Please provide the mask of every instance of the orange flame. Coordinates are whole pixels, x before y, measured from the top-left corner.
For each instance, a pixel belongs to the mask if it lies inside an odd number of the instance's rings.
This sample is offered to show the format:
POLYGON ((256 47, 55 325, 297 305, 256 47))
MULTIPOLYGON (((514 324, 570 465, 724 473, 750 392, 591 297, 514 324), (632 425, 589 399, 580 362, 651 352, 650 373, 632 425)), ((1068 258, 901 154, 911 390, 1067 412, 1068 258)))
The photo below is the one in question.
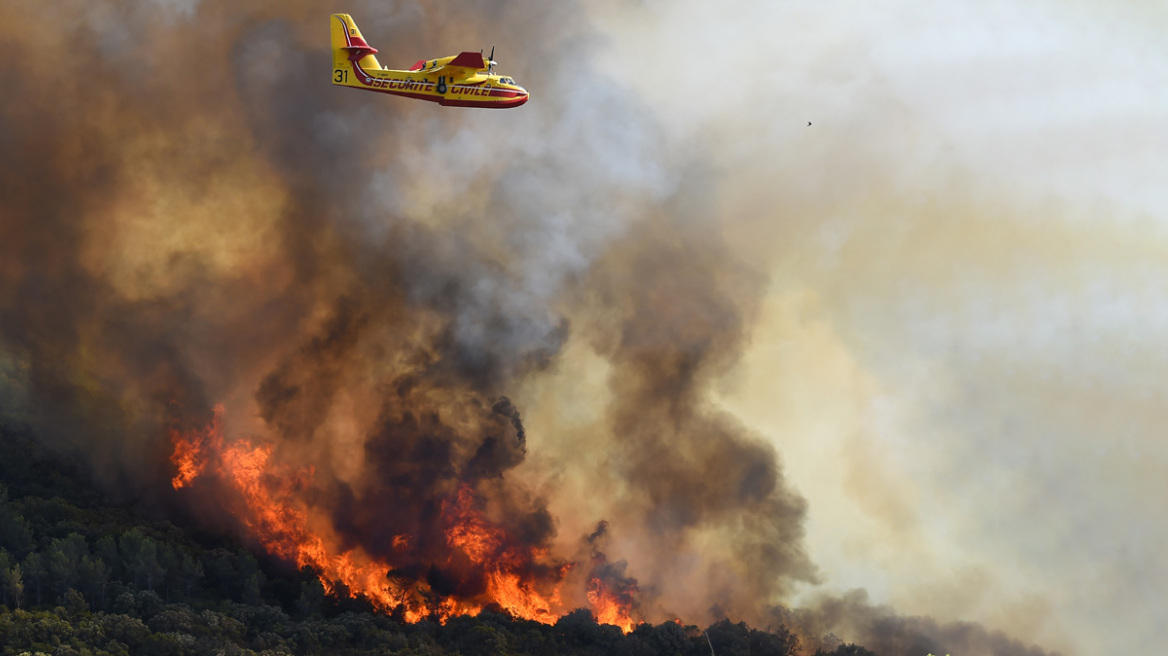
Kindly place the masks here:
MULTIPOLYGON (((559 590, 573 564, 555 564, 544 549, 528 547, 510 539, 505 529, 487 519, 477 507, 479 501, 472 487, 464 486, 441 507, 449 555, 437 555, 439 565, 452 565, 451 559, 465 558, 485 583, 486 592, 471 599, 439 598, 424 580, 403 581, 387 576, 393 568, 357 547, 343 548, 328 520, 315 514, 305 499, 313 484, 314 468, 295 470, 274 461, 272 444, 254 444, 248 439, 225 440, 223 432, 223 406, 215 405, 212 420, 204 429, 169 433, 174 447, 171 460, 177 470, 171 482, 175 489, 187 487, 200 476, 211 476, 237 494, 242 506, 236 513, 251 536, 273 555, 316 570, 326 592, 335 592, 338 582, 386 611, 399 610, 408 623, 432 617, 442 621, 461 614, 476 615, 492 603, 518 617, 553 625, 566 611, 559 590), (538 579, 526 574, 538 568, 549 574, 538 579)), ((627 633, 633 628, 628 597, 610 592, 601 579, 592 579, 585 594, 599 622, 616 625, 627 633)), ((414 541, 409 534, 398 534, 391 539, 394 550, 403 551, 414 541)))
POLYGON ((556 584, 549 594, 545 595, 536 590, 515 571, 534 561, 537 554, 512 546, 506 546, 506 536, 502 529, 489 525, 474 509, 475 496, 472 490, 465 486, 459 490, 456 503, 447 509, 447 518, 451 525, 446 533, 448 544, 459 549, 475 564, 487 572, 488 597, 517 617, 553 625, 562 613, 558 612, 561 606, 559 586, 569 566, 564 567, 556 584))
POLYGON ((217 451, 222 445, 222 434, 221 430, 224 407, 220 405, 214 405, 212 421, 204 431, 194 430, 185 435, 176 429, 171 429, 170 434, 174 449, 170 459, 177 469, 176 475, 172 479, 172 486, 177 490, 188 485, 201 474, 206 466, 205 454, 208 449, 217 451))
POLYGON ((621 595, 611 590, 607 584, 599 578, 590 578, 586 595, 589 602, 594 607, 594 614, 598 623, 615 625, 625 633, 631 632, 635 624, 631 616, 630 604, 622 602, 621 595))

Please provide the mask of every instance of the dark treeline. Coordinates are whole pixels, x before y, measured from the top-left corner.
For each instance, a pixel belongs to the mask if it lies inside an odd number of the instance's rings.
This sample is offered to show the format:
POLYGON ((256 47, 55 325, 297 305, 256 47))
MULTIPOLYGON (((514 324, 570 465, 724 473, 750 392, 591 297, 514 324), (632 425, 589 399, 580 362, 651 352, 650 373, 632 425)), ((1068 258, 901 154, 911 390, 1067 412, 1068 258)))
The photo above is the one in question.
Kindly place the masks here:
MULTIPOLYGON (((45 451, 31 439, 0 427, 0 654, 112 655, 309 654, 481 655, 506 654, 555 655, 704 656, 712 650, 719 656, 798 655, 798 639, 783 627, 762 631, 726 620, 705 629, 677 624, 643 625, 627 636, 610 625, 598 625, 587 610, 573 611, 553 626, 515 619, 500 611, 456 618, 443 625, 433 622, 410 624, 378 612, 343 590, 328 595, 311 571, 296 572, 232 543, 228 538, 183 529, 167 521, 151 520, 125 506, 107 503, 77 468, 45 451)), ((861 656, 874 653, 853 645, 841 645, 831 654, 861 656)))

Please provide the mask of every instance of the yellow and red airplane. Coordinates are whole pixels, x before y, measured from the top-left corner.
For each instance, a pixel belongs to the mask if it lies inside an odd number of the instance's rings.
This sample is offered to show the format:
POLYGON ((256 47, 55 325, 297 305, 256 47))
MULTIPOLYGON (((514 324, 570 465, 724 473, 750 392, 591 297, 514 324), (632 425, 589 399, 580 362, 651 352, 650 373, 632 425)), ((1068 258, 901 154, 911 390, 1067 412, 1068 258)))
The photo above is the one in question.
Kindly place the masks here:
POLYGON ((463 52, 458 55, 432 60, 419 60, 410 70, 391 70, 382 67, 375 56, 378 51, 367 43, 349 14, 333 14, 330 19, 333 56, 332 84, 437 102, 446 106, 497 108, 517 107, 526 103, 530 94, 510 77, 494 74, 494 47, 489 58, 479 52, 463 52))

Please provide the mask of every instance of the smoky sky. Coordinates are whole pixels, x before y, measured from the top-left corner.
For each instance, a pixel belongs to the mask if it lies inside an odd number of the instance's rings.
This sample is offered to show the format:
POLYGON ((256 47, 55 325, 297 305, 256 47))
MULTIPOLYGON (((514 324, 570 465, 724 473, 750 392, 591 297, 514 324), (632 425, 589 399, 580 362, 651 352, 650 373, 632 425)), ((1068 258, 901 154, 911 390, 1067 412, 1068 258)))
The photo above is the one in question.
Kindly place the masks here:
MULTIPOLYGON (((1016 258, 994 267, 999 224, 984 217, 1027 215, 1025 204, 997 191, 997 177, 969 174, 978 153, 948 157, 942 133, 961 123, 913 124, 919 113, 901 81, 852 61, 901 62, 864 38, 860 20, 835 24, 811 11, 779 51, 798 65, 760 57, 775 39, 734 39, 734 21, 706 20, 704 33, 656 3, 398 2, 232 4, 232 2, 56 3, 0 8, 0 83, 6 91, 0 119, 0 412, 60 448, 85 454, 113 491, 145 497, 169 487, 167 428, 205 426, 215 403, 225 405, 227 433, 269 442, 281 464, 317 467, 317 506, 344 540, 418 575, 443 541, 434 526, 443 501, 467 484, 479 492, 491 520, 526 543, 572 559, 603 520, 605 564, 636 589, 644 618, 708 622, 728 616, 766 625, 772 608, 826 582, 851 589, 841 554, 869 552, 828 538, 838 504, 824 489, 864 499, 862 517, 846 516, 836 530, 849 541, 868 520, 894 529, 873 542, 895 549, 931 539, 900 473, 881 466, 891 451, 936 454, 912 438, 938 415, 984 417, 956 388, 999 409, 1011 395, 969 382, 928 388, 947 402, 849 414, 848 392, 880 390, 913 347, 955 348, 913 313, 925 308, 962 325, 988 325, 976 311, 953 315, 945 282, 963 279, 928 253, 982 275, 990 306, 1013 308, 1038 295, 1001 296, 999 289, 1030 272, 1016 258), (350 12, 386 66, 495 45, 499 68, 532 91, 531 102, 513 111, 456 110, 329 86, 326 22, 332 11, 350 12), (662 52, 685 59, 708 88, 683 103, 668 79, 627 66, 662 52), (790 124, 834 131, 820 143, 785 122, 795 106, 808 111, 790 124), (937 216, 964 218, 971 230, 938 228, 937 216), (404 555, 393 556, 395 536, 417 535, 404 555), (766 76, 748 76, 745 62, 767 60, 766 76), (826 569, 808 544, 830 555, 826 569)), ((836 633, 896 654, 908 644, 955 653, 1042 653, 990 629, 948 622, 962 606, 943 600, 944 621, 925 618, 936 595, 903 593, 919 619, 904 618, 845 594, 812 604, 809 634, 836 633)), ((481 584, 456 571, 435 578, 455 594, 481 584)), ((1073 248, 1038 261, 1056 269, 1078 252, 1073 248)), ((863 584, 881 583, 869 558, 863 584)), ((1039 278, 1039 289, 1058 289, 1057 277, 1039 278)), ((1002 618, 967 605, 991 624, 1002 618)))
POLYGON ((853 2, 660 6, 653 3, 604 3, 592 13, 614 40, 600 66, 610 72, 653 53, 686 47, 698 52, 689 69, 718 93, 679 97, 668 82, 647 77, 639 89, 672 135, 700 135, 722 177, 718 203, 732 251, 769 273, 769 285, 745 352, 714 394, 738 417, 770 438, 783 456, 789 478, 808 500, 807 542, 828 588, 866 587, 874 601, 943 620, 975 619, 1066 653, 1155 652, 1165 635, 1148 614, 1164 607, 1157 590, 1165 572, 1156 545, 1162 542, 1164 451, 1159 426, 1163 424, 1164 228, 1168 199, 1158 178, 1165 150, 1168 98, 1159 82, 1168 71, 1163 6, 1147 2, 930 3, 907 0, 876 8, 853 2))

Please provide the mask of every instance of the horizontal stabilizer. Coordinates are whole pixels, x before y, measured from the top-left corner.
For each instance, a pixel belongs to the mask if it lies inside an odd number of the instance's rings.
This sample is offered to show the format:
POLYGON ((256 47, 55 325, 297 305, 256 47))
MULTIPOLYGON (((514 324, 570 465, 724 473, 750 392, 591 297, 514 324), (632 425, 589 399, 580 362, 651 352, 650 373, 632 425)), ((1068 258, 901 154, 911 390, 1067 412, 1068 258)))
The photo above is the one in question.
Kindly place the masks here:
POLYGON ((359 61, 369 55, 378 53, 377 49, 370 46, 363 39, 359 37, 350 37, 350 44, 341 48, 341 49, 347 52, 351 61, 359 61))
POLYGON ((350 61, 359 61, 367 56, 378 53, 378 50, 370 47, 347 47, 342 49, 348 52, 350 61))

